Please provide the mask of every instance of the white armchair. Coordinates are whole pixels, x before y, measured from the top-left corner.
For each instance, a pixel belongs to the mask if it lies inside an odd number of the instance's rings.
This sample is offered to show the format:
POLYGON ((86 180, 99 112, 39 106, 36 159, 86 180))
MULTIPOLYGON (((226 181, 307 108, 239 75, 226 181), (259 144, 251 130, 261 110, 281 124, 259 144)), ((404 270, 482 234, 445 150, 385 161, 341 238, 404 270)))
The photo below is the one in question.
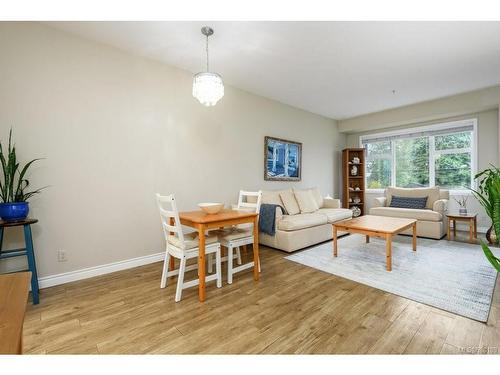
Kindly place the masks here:
POLYGON ((417 220, 417 236, 439 239, 445 235, 447 226, 447 219, 446 215, 448 207, 449 194, 448 190, 439 189, 439 187, 434 187, 430 188, 386 188, 385 197, 377 197, 373 199, 372 206, 369 211, 370 215, 409 218, 417 220), (414 197, 428 197, 427 204, 425 209, 417 209, 394 207, 389 207, 392 196, 399 196, 411 198, 414 197))

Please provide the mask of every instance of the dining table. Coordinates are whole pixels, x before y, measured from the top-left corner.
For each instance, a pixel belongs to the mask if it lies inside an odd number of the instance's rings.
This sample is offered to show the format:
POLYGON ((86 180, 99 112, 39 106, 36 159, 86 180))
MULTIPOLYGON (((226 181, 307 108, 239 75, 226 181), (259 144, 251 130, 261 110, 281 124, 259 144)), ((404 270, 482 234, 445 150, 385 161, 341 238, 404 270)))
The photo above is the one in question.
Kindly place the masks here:
MULTIPOLYGON (((253 224, 253 235, 254 239, 253 243, 254 277, 255 282, 259 280, 259 247, 258 215, 256 212, 231 209, 224 209, 214 214, 208 214, 200 210, 193 211, 179 212, 179 218, 181 225, 187 226, 197 230, 199 243, 198 269, 199 283, 199 301, 204 303, 206 296, 205 290, 206 262, 205 245, 206 241, 205 236, 207 231, 211 229, 219 229, 236 225, 249 223, 253 224)), ((170 263, 170 268, 173 269, 173 262, 170 263)), ((170 260, 173 261, 173 256, 170 260)))

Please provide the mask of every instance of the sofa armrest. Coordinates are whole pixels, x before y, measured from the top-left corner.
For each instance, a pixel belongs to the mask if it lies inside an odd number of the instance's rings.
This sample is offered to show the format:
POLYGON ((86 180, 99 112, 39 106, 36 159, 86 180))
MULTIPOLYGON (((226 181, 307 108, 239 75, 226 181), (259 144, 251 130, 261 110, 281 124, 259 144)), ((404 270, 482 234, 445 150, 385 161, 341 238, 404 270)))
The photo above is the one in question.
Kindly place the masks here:
POLYGON ((373 207, 385 207, 386 205, 387 200, 386 197, 379 197, 375 198, 373 203, 373 207))
POLYGON ((448 199, 438 199, 440 200, 436 200, 433 204, 433 211, 435 211, 440 213, 443 215, 447 212, 448 208, 448 199))
POLYGON ((324 198, 323 201, 323 207, 321 208, 340 208, 341 206, 340 199, 328 198, 324 198))

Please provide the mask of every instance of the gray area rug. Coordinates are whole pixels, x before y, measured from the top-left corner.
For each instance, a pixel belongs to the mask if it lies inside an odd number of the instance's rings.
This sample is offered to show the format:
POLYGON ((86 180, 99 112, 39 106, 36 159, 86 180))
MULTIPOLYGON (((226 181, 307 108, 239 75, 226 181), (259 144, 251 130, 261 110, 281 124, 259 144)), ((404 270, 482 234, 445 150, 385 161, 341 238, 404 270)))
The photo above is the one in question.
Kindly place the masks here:
MULTIPOLYGON (((485 257, 480 246, 452 241, 423 239, 417 238, 417 252, 412 252, 411 237, 395 236, 393 240, 392 259, 392 273, 385 270, 385 240, 371 238, 370 243, 366 245, 364 235, 349 235, 338 240, 338 258, 332 256, 332 242, 324 243, 286 257, 286 259, 367 285, 419 302, 486 323, 489 314, 497 273, 485 257)), ((499 256, 497 248, 494 255, 499 256)))

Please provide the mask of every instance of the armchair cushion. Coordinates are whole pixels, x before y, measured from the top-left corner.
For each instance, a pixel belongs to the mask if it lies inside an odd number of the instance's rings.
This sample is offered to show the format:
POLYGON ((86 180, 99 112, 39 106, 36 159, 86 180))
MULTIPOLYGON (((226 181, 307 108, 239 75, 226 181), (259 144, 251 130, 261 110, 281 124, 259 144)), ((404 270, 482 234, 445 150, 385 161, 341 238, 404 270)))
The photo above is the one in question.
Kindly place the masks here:
POLYGON ((393 207, 377 207, 370 209, 370 214, 372 215, 394 217, 414 219, 418 220, 427 221, 438 222, 443 220, 443 215, 440 213, 432 210, 422 209, 397 208, 393 207))
POLYGON ((374 199, 373 203, 373 207, 385 207, 386 205, 387 199, 384 197, 378 197, 374 199))

